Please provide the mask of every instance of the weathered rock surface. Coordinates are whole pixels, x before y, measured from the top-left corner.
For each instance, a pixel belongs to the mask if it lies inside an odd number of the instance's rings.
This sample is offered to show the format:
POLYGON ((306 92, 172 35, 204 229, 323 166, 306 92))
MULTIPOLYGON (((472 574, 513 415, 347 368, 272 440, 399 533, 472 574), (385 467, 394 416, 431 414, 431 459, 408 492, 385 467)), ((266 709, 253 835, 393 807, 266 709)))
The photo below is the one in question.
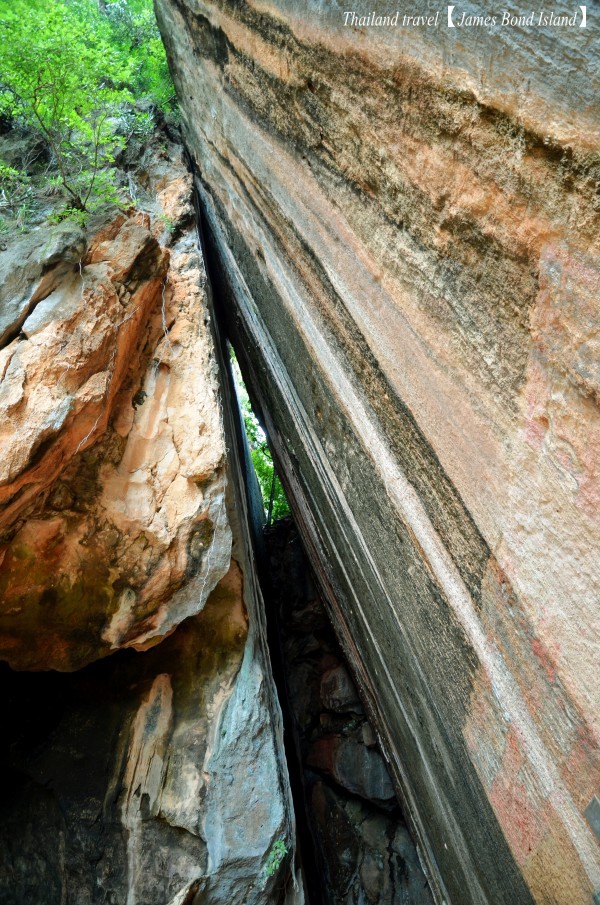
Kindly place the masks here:
MULTIPOLYGON (((29 290, 26 316, 12 321, 18 335, 1 350, 0 510, 0 656, 16 668, 74 669, 122 646, 144 647, 155 643, 189 615, 200 611, 210 591, 229 566, 231 539, 225 511, 224 441, 217 397, 217 380, 206 321, 205 275, 193 232, 186 230, 168 251, 153 236, 147 214, 120 215, 91 239, 85 252, 65 229, 47 242, 48 255, 29 290)), ((191 178, 172 166, 172 186, 160 193, 174 224, 190 217, 191 178)), ((3 253, 8 260, 18 272, 21 248, 3 253)), ((9 299, 17 281, 15 276, 2 287, 9 299)), ((22 271, 31 277, 33 264, 25 257, 22 271)), ((36 242, 46 241, 43 230, 36 242)))
POLYGON ((0 656, 20 673, 0 663, 3 739, 0 755, 0 901, 5 905, 216 905, 281 903, 280 886, 289 885, 289 904, 302 905, 301 890, 293 887, 293 823, 279 717, 265 645, 262 605, 255 572, 231 412, 221 408, 220 395, 229 398, 211 333, 208 286, 191 207, 191 180, 181 162, 179 146, 169 143, 167 153, 148 147, 130 174, 141 210, 111 219, 84 244, 81 233, 63 228, 51 238, 41 229, 19 247, 5 250, 4 312, 10 322, 1 352, 0 420, 0 656), (276 844, 287 851, 273 866, 271 854, 276 844))
POLYGON ((361 706, 356 689, 347 670, 342 664, 328 670, 321 679, 321 699, 324 706, 328 709, 337 712, 355 711, 361 706))
MULTIPOLYGON (((43 298, 49 295, 65 276, 73 270, 82 260, 85 250, 85 237, 82 230, 74 224, 65 222, 41 237, 38 230, 22 237, 11 248, 11 254, 2 254, 0 258, 0 345, 5 346, 9 338, 18 333, 30 310, 43 298)), ((5 243, 5 252, 9 243, 5 243)))
POLYGON ((307 761, 309 765, 318 768, 327 774, 349 792, 369 800, 384 802, 394 798, 394 789, 380 753, 365 746, 362 732, 344 737, 334 733, 328 737, 319 739, 312 744, 307 761))
POLYGON ((397 804, 391 780, 372 729, 366 717, 315 585, 297 531, 290 519, 282 520, 265 531, 273 598, 283 656, 286 690, 292 717, 290 728, 300 759, 305 817, 315 852, 316 902, 332 905, 432 905, 431 893, 416 850, 397 804))
POLYGON ((371 708, 441 902, 588 904, 600 885, 600 852, 591 806, 600 784, 597 663, 599 526, 598 309, 598 96, 597 17, 588 15, 588 29, 487 29, 345 28, 337 5, 157 0, 156 5, 182 104, 189 145, 196 158, 208 236, 231 333, 250 392, 263 410, 285 484, 339 631, 371 708))
POLYGON ((249 636, 241 570, 235 560, 199 616, 192 617, 169 638, 148 653, 122 652, 75 674, 36 675, 1 671, 4 708, 0 822, 0 901, 5 905, 59 905, 63 902, 162 905, 183 900, 227 904, 233 901, 267 902, 273 882, 264 869, 272 842, 288 835, 288 821, 272 719, 268 676, 256 652, 254 630, 249 636))

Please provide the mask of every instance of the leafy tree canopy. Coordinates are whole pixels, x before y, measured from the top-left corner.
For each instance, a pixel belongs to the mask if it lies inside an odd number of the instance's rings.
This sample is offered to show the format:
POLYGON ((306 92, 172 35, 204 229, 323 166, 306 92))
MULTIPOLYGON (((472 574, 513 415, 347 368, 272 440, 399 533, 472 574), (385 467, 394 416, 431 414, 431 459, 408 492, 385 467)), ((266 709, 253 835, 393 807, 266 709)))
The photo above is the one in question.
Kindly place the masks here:
POLYGON ((140 98, 145 98, 156 107, 165 109, 173 100, 173 90, 150 0, 0 0, 0 116, 9 121, 18 120, 37 130, 50 147, 64 189, 73 208, 85 209, 97 197, 104 199, 110 184, 110 167, 125 138, 119 128, 119 117, 140 98))

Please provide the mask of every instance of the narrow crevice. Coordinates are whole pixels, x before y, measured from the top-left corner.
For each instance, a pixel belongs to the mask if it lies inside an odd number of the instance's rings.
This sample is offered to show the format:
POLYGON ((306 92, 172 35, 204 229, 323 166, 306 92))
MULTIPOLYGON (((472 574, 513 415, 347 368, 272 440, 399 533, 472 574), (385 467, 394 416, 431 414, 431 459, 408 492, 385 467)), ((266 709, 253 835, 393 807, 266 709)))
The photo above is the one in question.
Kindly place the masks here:
POLYGON ((256 476, 262 499, 266 526, 269 527, 275 521, 291 514, 289 504, 275 464, 273 453, 264 428, 253 409, 233 347, 228 345, 231 370, 235 386, 238 403, 248 445, 250 457, 256 476))
MULTIPOLYGON (((256 457, 252 456, 252 446, 258 442, 268 449, 268 439, 263 427, 252 406, 232 346, 223 340, 217 323, 214 327, 229 366, 229 378, 237 393, 230 397, 238 399, 239 413, 238 422, 240 426, 239 436, 245 448, 239 459, 245 462, 245 488, 248 510, 252 517, 253 540, 258 576, 265 607, 267 642, 272 672, 281 711, 284 730, 284 749, 295 815, 296 831, 296 864, 291 866, 302 878, 305 905, 329 905, 330 900, 324 894, 322 883, 322 871, 317 856, 317 851, 306 809, 302 776, 301 757, 293 727, 294 716, 286 692, 286 670, 279 634, 274 591, 271 581, 269 554, 266 542, 269 518, 269 488, 273 476, 277 476, 276 465, 272 458, 271 474, 263 474, 263 482, 255 467, 256 457)), ((279 485, 279 509, 289 509, 283 488, 279 485)), ((286 899, 286 883, 282 888, 281 905, 286 899)), ((210 274, 209 262, 204 249, 206 263, 210 274)))
POLYGON ((347 662, 330 623, 293 520, 289 517, 264 531, 272 594, 270 612, 275 619, 284 675, 284 691, 299 765, 305 815, 313 843, 322 899, 329 905, 361 903, 428 905, 433 901, 413 843, 410 837, 373 730, 366 715, 347 662))
MULTIPOLYGON (((363 903, 430 905, 433 900, 414 845, 396 799, 394 788, 344 655, 325 609, 291 513, 271 522, 268 489, 275 482, 276 466, 261 419, 255 414, 234 351, 229 347, 232 378, 236 385, 241 423, 246 431, 247 495, 255 498, 254 512, 258 514, 254 528, 260 578, 267 619, 267 638, 273 673, 283 716, 285 751, 295 810, 300 861, 308 905, 346 905, 363 903), (260 443, 269 450, 270 473, 264 474, 264 459, 251 455, 260 443), (257 484, 260 489, 260 504, 256 506, 257 484)), ((281 487, 281 499, 288 505, 281 487)))
POLYGON ((344 655, 294 521, 297 501, 277 457, 278 444, 270 443, 267 426, 273 423, 262 408, 256 388, 269 375, 253 373, 245 348, 237 348, 236 307, 197 194, 196 199, 200 239, 211 290, 216 343, 229 367, 230 390, 236 381, 233 371, 238 369, 244 385, 238 418, 238 439, 246 447, 239 459, 245 462, 245 490, 249 512, 253 514, 252 529, 258 575, 265 605, 267 645, 283 719, 285 752, 296 821, 298 863, 303 877, 306 905, 432 905, 433 899, 415 844, 404 819, 383 756, 352 677, 362 664, 350 664, 344 655), (266 503, 252 457, 253 436, 243 437, 247 422, 260 425, 275 470, 280 474, 291 514, 266 527, 266 503), (324 699, 324 686, 330 681, 334 687, 333 697, 324 699), (341 693, 341 700, 335 704, 335 688, 341 693))

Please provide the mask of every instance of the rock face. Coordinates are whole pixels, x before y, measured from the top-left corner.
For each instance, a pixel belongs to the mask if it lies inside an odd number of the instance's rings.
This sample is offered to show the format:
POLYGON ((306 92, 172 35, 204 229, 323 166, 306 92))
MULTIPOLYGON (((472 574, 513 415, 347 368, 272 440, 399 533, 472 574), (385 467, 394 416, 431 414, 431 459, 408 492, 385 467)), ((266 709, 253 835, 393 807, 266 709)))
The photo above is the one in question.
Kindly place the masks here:
POLYGON ((0 753, 0 902, 8 905, 184 905, 281 902, 280 886, 289 879, 294 849, 293 822, 278 711, 265 647, 262 603, 255 572, 231 413, 219 401, 230 391, 221 380, 211 331, 208 286, 191 206, 191 179, 181 161, 181 147, 168 142, 168 153, 149 149, 131 174, 142 208, 96 226, 87 238, 78 229, 38 230, 0 254, 4 277, 0 306, 5 343, 0 353, 0 502, 0 660, 0 692, 3 703, 3 744, 0 753), (289 852, 273 864, 272 851, 289 852))
MULTIPOLYGON (((48 255, 15 313, 10 330, 18 334, 2 350, 0 454, 1 550, 0 656, 17 668, 75 669, 120 646, 146 647, 167 634, 187 616, 199 611, 213 586, 229 567, 231 540, 225 511, 224 439, 217 401, 217 382, 207 329, 203 268, 193 234, 188 231, 168 250, 160 245, 141 215, 120 215, 93 237, 86 250, 67 230, 48 241, 48 255)), ((2 293, 12 300, 22 249, 18 246, 6 256, 15 268, 2 293)), ((187 176, 185 188, 189 216, 191 187, 187 176)), ((25 256, 25 273, 33 268, 25 256)))
POLYGON ((183 109, 189 146, 195 156, 209 244, 228 324, 249 389, 264 414, 289 497, 341 638, 381 735, 440 903, 588 903, 600 886, 600 848, 594 821, 600 778, 597 669, 598 615, 598 297, 598 57, 592 51, 599 23, 588 15, 588 28, 447 28, 351 28, 336 5, 157 0, 156 5, 183 109))
POLYGON ((301 763, 303 808, 315 852, 316 896, 311 902, 335 905, 432 905, 431 894, 414 845, 399 809, 389 774, 355 687, 313 581, 298 534, 290 519, 283 519, 265 531, 270 578, 283 656, 286 694, 292 714, 291 732, 301 763))
POLYGON ((248 630, 241 569, 236 561, 214 591, 201 614, 186 621, 171 637, 148 653, 122 652, 75 674, 23 674, 1 671, 4 711, 0 820, 0 901, 5 905, 59 905, 63 902, 164 905, 198 900, 219 903, 269 901, 275 879, 264 870, 273 841, 288 837, 289 818, 270 701, 269 680, 256 649, 256 630, 248 630))

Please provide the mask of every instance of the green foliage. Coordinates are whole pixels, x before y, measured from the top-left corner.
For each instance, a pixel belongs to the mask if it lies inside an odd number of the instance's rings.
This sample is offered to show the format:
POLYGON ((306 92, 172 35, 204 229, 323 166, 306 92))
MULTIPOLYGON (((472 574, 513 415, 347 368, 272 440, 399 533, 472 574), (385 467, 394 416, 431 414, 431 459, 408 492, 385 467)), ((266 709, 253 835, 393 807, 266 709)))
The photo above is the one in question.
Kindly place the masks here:
MULTIPOLYGON (((136 96, 149 96, 157 106, 164 110, 169 109, 174 104, 175 96, 163 46, 153 10, 152 0, 106 0, 104 12, 111 26, 113 37, 120 47, 125 48, 133 66, 133 89, 136 96)), ((77 0, 81 3, 86 0, 77 0)))
POLYGON ((172 234, 175 229, 175 221, 169 216, 166 213, 162 212, 158 215, 158 219, 162 224, 164 228, 168 233, 172 234))
MULTIPOLYGON (((265 514, 269 517, 269 510, 272 494, 271 520, 276 520, 290 514, 289 505, 279 477, 275 471, 274 465, 271 453, 263 433, 259 426, 260 433, 264 439, 259 439, 254 447, 250 442, 251 458, 256 472, 263 499, 265 514)), ((254 415, 251 410, 242 409, 247 432, 250 425, 254 422, 258 424, 254 415)))
POLYGON ((135 137, 142 140, 147 139, 153 133, 155 126, 154 116, 148 112, 136 110, 126 110, 121 117, 121 126, 127 138, 135 137))
POLYGON ((10 216, 18 232, 26 231, 35 206, 34 192, 29 176, 22 171, 6 165, 0 160, 0 217, 0 233, 6 233, 10 230, 5 216, 10 216))
POLYGON ((48 222, 53 225, 58 224, 67 220, 74 222, 80 226, 84 226, 87 224, 88 216, 88 212, 75 208, 70 208, 68 207, 60 211, 56 211, 48 217, 48 222))
POLYGON ((275 470, 273 459, 268 444, 266 436, 252 410, 250 402, 233 349, 231 349, 232 367, 240 400, 243 419, 250 450, 251 457, 262 494, 265 516, 271 520, 276 520, 290 514, 290 508, 281 481, 275 470))
POLYGON ((0 161, 0 187, 4 188, 4 186, 11 186, 27 180, 27 176, 18 170, 5 164, 0 161))
POLYGON ((120 65, 116 53, 102 34, 90 36, 85 25, 69 7, 62 3, 47 4, 37 0, 13 0, 0 19, 0 38, 3 48, 0 76, 2 87, 0 102, 2 112, 13 117, 18 116, 39 130, 51 149, 64 187, 74 208, 85 209, 92 194, 98 169, 113 162, 118 140, 110 121, 110 115, 123 97, 107 79, 107 74, 120 65))
POLYGON ((0 0, 0 114, 6 120, 18 121, 40 133, 49 148, 70 208, 84 210, 119 200, 114 184, 113 164, 130 134, 149 135, 154 124, 152 113, 133 110, 134 104, 142 98, 155 107, 164 107, 174 98, 164 52, 149 0, 0 0), (123 130, 123 117, 128 117, 132 126, 123 130))
POLYGON ((265 869, 267 876, 270 877, 274 876, 277 872, 285 856, 288 852, 284 839, 278 839, 273 844, 266 862, 265 869))

